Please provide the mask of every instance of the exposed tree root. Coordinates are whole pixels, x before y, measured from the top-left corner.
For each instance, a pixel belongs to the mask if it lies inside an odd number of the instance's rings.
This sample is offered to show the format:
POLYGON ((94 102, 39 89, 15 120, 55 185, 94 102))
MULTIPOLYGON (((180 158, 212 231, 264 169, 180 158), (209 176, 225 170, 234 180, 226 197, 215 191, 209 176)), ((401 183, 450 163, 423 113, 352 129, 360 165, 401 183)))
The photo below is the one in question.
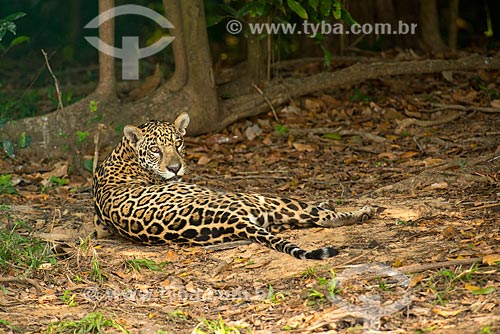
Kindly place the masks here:
MULTIPOLYGON (((94 146, 90 143, 76 143, 76 131, 88 131, 91 139, 97 130, 97 125, 95 121, 96 114, 89 112, 89 101, 94 100, 99 101, 97 113, 103 118, 98 122, 110 125, 114 128, 118 125, 139 123, 151 118, 172 120, 181 111, 190 111, 193 120, 190 134, 195 135, 213 131, 219 131, 237 120, 268 111, 271 105, 275 107, 297 97, 344 85, 350 85, 361 81, 395 75, 431 73, 456 70, 497 69, 500 65, 500 57, 491 58, 480 56, 473 56, 454 60, 433 60, 398 62, 390 63, 386 62, 357 64, 347 68, 333 72, 324 72, 303 78, 274 79, 259 92, 223 101, 219 104, 220 110, 212 110, 215 99, 210 92, 205 92, 196 85, 197 76, 189 84, 175 88, 171 80, 148 98, 135 102, 122 105, 116 102, 112 97, 106 98, 99 94, 94 94, 56 113, 25 119, 7 124, 2 130, 2 139, 10 139, 13 143, 17 142, 19 133, 24 132, 30 135, 32 140, 30 147, 21 151, 30 156, 34 154, 44 157, 55 157, 66 153, 61 150, 69 145, 70 151, 92 154, 94 146)), ((105 145, 115 140, 119 134, 110 129, 102 134, 99 141, 105 145)), ((372 138, 368 140, 380 140, 372 138)))

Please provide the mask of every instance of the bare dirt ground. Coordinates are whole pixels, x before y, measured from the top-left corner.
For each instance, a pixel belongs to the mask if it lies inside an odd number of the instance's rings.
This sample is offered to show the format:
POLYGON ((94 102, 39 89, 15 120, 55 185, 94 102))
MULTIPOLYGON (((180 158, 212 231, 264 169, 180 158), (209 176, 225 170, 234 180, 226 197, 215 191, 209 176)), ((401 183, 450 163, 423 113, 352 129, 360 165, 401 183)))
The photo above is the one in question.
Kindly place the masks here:
POLYGON ((438 76, 397 77, 303 99, 277 112, 278 123, 271 114, 235 124, 223 133, 187 139, 191 169, 187 181, 225 190, 252 191, 317 201, 333 200, 339 211, 370 205, 377 208, 376 217, 363 225, 326 229, 292 230, 282 235, 307 249, 329 245, 341 247, 339 256, 323 261, 301 261, 255 244, 239 246, 228 250, 211 250, 178 246, 146 247, 117 238, 96 241, 86 238, 92 230, 92 204, 89 180, 79 176, 67 176, 68 161, 23 161, 4 158, 0 162, 0 174, 11 174, 17 195, 1 195, 2 210, 1 227, 9 231, 17 228, 16 222, 25 221, 18 233, 41 238, 54 253, 56 261, 42 263, 30 270, 26 280, 22 276, 26 269, 12 259, 3 259, 0 287, 0 333, 89 332, 90 314, 103 332, 158 333, 226 333, 233 332, 276 333, 280 332, 315 333, 500 333, 500 184, 500 113, 494 111, 500 85, 498 73, 459 74, 451 83, 438 76), (465 106, 467 110, 438 109, 433 103, 465 106), (70 180, 65 186, 49 179, 52 175, 70 180), (474 80, 481 80, 483 89, 473 84, 474 80), (489 108, 478 111, 474 106, 489 108))

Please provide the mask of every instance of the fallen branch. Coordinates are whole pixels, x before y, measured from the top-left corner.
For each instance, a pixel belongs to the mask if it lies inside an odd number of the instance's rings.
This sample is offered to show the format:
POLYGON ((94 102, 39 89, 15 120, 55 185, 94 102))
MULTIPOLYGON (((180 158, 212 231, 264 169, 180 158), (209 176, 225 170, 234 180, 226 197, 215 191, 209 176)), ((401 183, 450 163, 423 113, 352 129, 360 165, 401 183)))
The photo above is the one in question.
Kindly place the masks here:
POLYGON ((315 134, 337 133, 342 136, 358 136, 365 140, 374 142, 378 143, 382 143, 387 142, 386 138, 373 134, 368 132, 356 130, 340 130, 340 128, 295 128, 293 129, 289 129, 289 133, 294 135, 315 134))
MULTIPOLYGON (((361 63, 333 72, 323 72, 303 78, 296 78, 292 77, 281 80, 276 79, 270 82, 262 91, 275 107, 288 101, 289 96, 294 98, 338 87, 352 84, 372 79, 377 79, 388 76, 410 74, 423 74, 459 70, 498 69, 500 65, 500 57, 487 57, 477 55, 463 58, 450 60, 425 60, 401 62, 393 62, 361 63)), ((258 94, 250 94, 232 99, 223 102, 223 108, 229 111, 226 116, 219 126, 223 128, 239 119, 256 115, 268 111, 268 103, 258 94)))
POLYGON ((455 266, 464 265, 468 265, 483 261, 482 258, 470 258, 468 259, 459 259, 433 263, 417 264, 410 265, 401 267, 395 269, 405 274, 409 274, 421 272, 428 270, 440 268, 445 268, 455 266))
POLYGON ((22 277, 0 277, 0 283, 18 283, 30 285, 34 286, 38 291, 43 291, 42 287, 39 284, 36 280, 30 278, 24 277, 20 276, 22 277))
POLYGON ((458 105, 436 104, 432 104, 430 105, 436 108, 429 111, 432 112, 444 110, 451 110, 470 111, 477 111, 487 113, 500 113, 500 109, 491 107, 469 106, 458 105))
POLYGON ((411 125, 417 125, 423 127, 427 127, 444 124, 451 122, 457 119, 462 115, 458 112, 454 112, 447 116, 440 119, 426 121, 420 120, 418 120, 414 118, 407 118, 400 121, 396 121, 398 122, 398 126, 396 130, 395 129, 395 133, 400 133, 407 127, 411 125))

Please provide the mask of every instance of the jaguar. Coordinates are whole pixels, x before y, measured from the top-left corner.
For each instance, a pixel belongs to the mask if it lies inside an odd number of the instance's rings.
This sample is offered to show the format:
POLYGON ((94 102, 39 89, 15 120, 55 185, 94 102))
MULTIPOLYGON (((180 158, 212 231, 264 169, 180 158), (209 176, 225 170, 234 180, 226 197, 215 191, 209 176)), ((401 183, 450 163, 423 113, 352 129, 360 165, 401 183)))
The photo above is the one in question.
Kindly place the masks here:
POLYGON ((187 113, 181 113, 173 124, 165 121, 149 121, 139 126, 128 125, 123 128, 123 138, 96 170, 93 180, 94 210, 94 221, 97 233, 102 236, 104 232, 118 235, 136 242, 152 245, 172 242, 198 246, 235 242, 242 240, 258 243, 280 252, 286 253, 300 259, 323 259, 333 257, 339 253, 337 248, 329 246, 311 250, 305 250, 275 234, 286 229, 310 227, 323 227, 327 228, 362 223, 374 216, 374 209, 368 206, 349 212, 337 212, 329 202, 317 203, 276 196, 266 196, 256 193, 229 192, 215 190, 179 180, 186 172, 184 137, 191 118, 187 113))

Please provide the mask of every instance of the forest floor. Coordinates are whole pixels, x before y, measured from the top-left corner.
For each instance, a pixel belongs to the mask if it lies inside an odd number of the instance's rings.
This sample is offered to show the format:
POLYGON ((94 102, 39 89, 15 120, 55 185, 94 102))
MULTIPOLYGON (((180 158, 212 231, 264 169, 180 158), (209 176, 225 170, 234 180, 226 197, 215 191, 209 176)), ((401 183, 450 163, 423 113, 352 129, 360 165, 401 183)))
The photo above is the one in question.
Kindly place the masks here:
POLYGON ((500 115, 493 107, 499 108, 500 78, 497 71, 446 75, 403 76, 372 81, 358 86, 310 96, 277 111, 278 122, 271 113, 234 124, 221 133, 186 139, 190 171, 185 180, 217 189, 257 192, 315 201, 332 200, 340 212, 370 204, 378 210, 375 217, 362 225, 326 229, 288 230, 281 235, 306 249, 332 245, 340 247, 340 255, 324 261, 298 260, 256 244, 242 245, 225 251, 176 246, 140 246, 119 238, 91 240, 93 208, 90 176, 67 175, 71 159, 56 161, 32 161, 2 157, 0 161, 0 273, 0 333, 85 333, 99 327, 105 333, 280 333, 500 333, 500 115), (435 105, 463 105, 465 110, 453 110, 435 105))

